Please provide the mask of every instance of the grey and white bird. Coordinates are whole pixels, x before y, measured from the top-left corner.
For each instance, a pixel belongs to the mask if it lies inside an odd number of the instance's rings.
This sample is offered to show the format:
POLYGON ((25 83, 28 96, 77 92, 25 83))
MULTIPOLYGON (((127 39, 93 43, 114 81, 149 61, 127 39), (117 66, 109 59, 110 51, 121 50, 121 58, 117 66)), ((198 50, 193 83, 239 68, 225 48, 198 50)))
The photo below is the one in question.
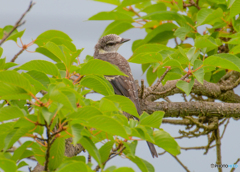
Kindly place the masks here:
MULTIPOLYGON (((95 45, 95 49, 94 58, 97 59, 103 60, 111 63, 112 64, 117 66, 121 71, 127 75, 128 75, 128 77, 124 76, 105 76, 105 77, 112 85, 114 89, 115 94, 120 95, 122 95, 128 97, 135 105, 139 115, 142 113, 138 97, 138 91, 133 78, 129 64, 126 59, 117 52, 117 51, 122 44, 130 40, 131 39, 126 39, 122 38, 117 35, 113 34, 110 34, 99 39, 98 43, 95 45)), ((147 142, 153 158, 158 156, 158 155, 155 148, 153 144, 149 142, 147 142)), ((128 118, 132 116, 124 111, 124 115, 128 118)))

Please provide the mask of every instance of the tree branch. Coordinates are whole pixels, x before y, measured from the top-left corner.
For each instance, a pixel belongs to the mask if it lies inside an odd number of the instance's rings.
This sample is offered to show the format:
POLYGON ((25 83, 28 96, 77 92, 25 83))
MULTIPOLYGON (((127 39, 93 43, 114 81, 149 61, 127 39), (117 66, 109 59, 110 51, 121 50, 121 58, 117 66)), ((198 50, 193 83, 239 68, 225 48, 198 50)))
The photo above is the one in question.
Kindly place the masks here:
POLYGON ((188 170, 188 168, 177 158, 178 157, 171 154, 169 154, 173 156, 171 157, 174 157, 181 166, 188 172, 190 172, 190 170, 188 170))
POLYGON ((164 117, 175 117, 196 116, 200 116, 213 117, 215 116, 219 118, 225 118, 232 117, 239 118, 240 116, 240 103, 226 103, 206 102, 174 102, 170 103, 164 102, 146 102, 142 103, 142 110, 145 111, 150 114, 154 112, 155 111, 164 111, 165 113, 164 117))
POLYGON ((22 20, 27 13, 28 12, 29 12, 32 7, 35 3, 34 3, 31 1, 29 6, 27 10, 24 12, 20 18, 16 23, 12 29, 9 33, 5 34, 0 42, 0 47, 2 44, 14 31, 15 30, 20 26, 24 24, 25 22, 24 20, 22 23, 22 20))

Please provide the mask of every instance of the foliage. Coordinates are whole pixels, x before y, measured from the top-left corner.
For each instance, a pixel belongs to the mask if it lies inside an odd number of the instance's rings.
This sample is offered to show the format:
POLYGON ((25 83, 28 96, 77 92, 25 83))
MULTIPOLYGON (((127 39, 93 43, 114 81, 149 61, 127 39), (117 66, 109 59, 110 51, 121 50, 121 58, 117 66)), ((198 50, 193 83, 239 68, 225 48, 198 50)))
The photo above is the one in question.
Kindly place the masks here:
MULTIPOLYGON (((34 43, 38 45, 36 52, 40 53, 49 58, 49 61, 41 60, 31 60, 20 66, 14 62, 15 68, 8 68, 10 62, 5 62, 5 58, 1 58, 1 64, 0 79, 1 85, 0 92, 1 100, 0 116, 1 140, 0 149, 2 150, 0 167, 6 171, 15 171, 23 166, 29 165, 24 160, 29 157, 34 156, 38 162, 43 166, 46 162, 45 170, 58 171, 69 171, 80 168, 83 171, 94 171, 91 167, 91 163, 86 162, 85 158, 73 159, 68 159, 64 156, 65 148, 65 139, 72 137, 74 146, 80 143, 86 150, 96 161, 103 170, 105 162, 114 154, 122 154, 138 165, 141 170, 155 171, 151 164, 135 155, 135 151, 137 144, 136 138, 149 141, 157 145, 175 156, 181 152, 177 143, 170 135, 160 128, 161 123, 164 113, 159 111, 150 116, 146 112, 138 121, 129 120, 121 114, 123 110, 139 118, 136 108, 133 103, 126 97, 114 95, 113 89, 111 85, 102 75, 125 75, 115 66, 107 62, 87 57, 84 63, 78 64, 78 57, 83 49, 77 49, 69 36, 60 31, 50 30, 39 35, 34 43), (85 97, 92 90, 93 90, 105 96, 99 101, 94 101, 85 97), (16 148, 14 144, 23 137, 31 138, 35 141, 28 141, 16 148), (8 153, 8 149, 16 149, 12 155, 8 153), (96 146, 97 142, 104 144, 99 148, 96 146), (73 75, 77 79, 70 79, 73 75), (41 91, 44 96, 39 96, 41 91), (155 132, 150 128, 156 128, 155 132)), ((133 171, 129 168, 110 168, 105 171, 133 171)), ((21 38, 22 34, 15 30, 17 38, 21 38)))
MULTIPOLYGON (((180 149, 177 143, 167 132, 160 128, 164 112, 157 111, 150 115, 145 112, 141 115, 140 120, 128 120, 121 114, 124 111, 138 117, 134 104, 126 97, 114 95, 113 88, 103 76, 108 75, 125 75, 117 67, 103 61, 87 56, 83 63, 79 64, 78 57, 84 49, 77 49, 68 35, 60 31, 50 30, 39 35, 32 43, 37 45, 36 52, 48 57, 50 61, 40 60, 32 60, 20 66, 12 62, 6 62, 6 58, 0 57, 0 97, 1 98, 0 111, 1 131, 0 136, 0 168, 6 171, 16 171, 23 166, 29 165, 23 160, 34 155, 36 160, 48 170, 61 172, 78 170, 86 172, 94 171, 93 165, 82 156, 76 156, 79 158, 65 158, 65 139, 72 138, 73 144, 81 144, 84 148, 96 161, 99 167, 108 172, 133 172, 131 168, 124 167, 120 168, 112 167, 104 168, 105 163, 113 156, 123 155, 138 166, 141 171, 153 172, 154 168, 149 162, 136 156, 135 151, 139 139, 154 143, 173 155, 179 155, 180 149), (93 91, 105 96, 101 100, 96 101, 86 98, 86 94, 93 91), (24 136, 31 139, 16 148, 15 143, 24 136), (13 154, 8 153, 8 149, 15 149, 13 154), (103 144, 100 148, 95 145, 99 143, 103 144)), ((203 84, 203 80, 211 82, 218 82, 225 73, 232 70, 240 71, 239 49, 240 43, 240 32, 239 8, 240 0, 220 1, 203 0, 194 2, 178 0, 174 1, 134 0, 94 0, 115 5, 114 10, 107 12, 101 12, 93 16, 88 20, 114 20, 106 28, 102 36, 112 33, 120 34, 130 29, 139 28, 145 29, 146 33, 145 37, 134 42, 132 46, 133 55, 128 62, 142 64, 143 73, 147 71, 147 80, 150 86, 166 72, 166 68, 170 69, 162 81, 163 85, 169 80, 180 79, 176 85, 180 89, 189 95, 196 80, 203 84), (176 46, 171 48, 166 45, 171 39, 175 39, 176 46), (201 34, 199 29, 202 25, 207 29, 201 34), (188 39, 193 40, 193 44, 186 43, 188 39)), ((16 42, 24 35, 24 31, 14 30, 5 41, 11 40, 16 42)), ((15 26, 6 26, 0 29, 0 39, 4 38, 15 26)), ((23 45, 21 52, 27 49, 28 45, 23 45)), ((0 46, 0 56, 2 55, 3 50, 0 46)))

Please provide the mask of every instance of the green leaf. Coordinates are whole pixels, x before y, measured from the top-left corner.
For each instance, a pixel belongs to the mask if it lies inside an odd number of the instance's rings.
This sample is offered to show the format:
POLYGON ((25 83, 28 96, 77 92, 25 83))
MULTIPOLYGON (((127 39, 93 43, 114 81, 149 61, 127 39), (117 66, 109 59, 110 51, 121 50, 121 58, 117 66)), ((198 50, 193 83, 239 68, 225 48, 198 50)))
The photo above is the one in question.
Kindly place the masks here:
POLYGON ((81 141, 79 141, 81 145, 85 148, 92 157, 96 160, 100 167, 102 167, 101 158, 100 154, 94 143, 93 143, 91 139, 85 136, 84 136, 79 140, 81 141))
POLYGON ((67 161, 60 165, 56 171, 57 172, 92 172, 86 164, 80 161, 67 161))
POLYGON ((65 139, 63 138, 57 138, 51 146, 50 150, 49 161, 49 169, 51 170, 55 170, 61 163, 63 159, 65 150, 65 139))
POLYGON ((128 157, 128 158, 137 165, 139 169, 143 172, 155 172, 155 170, 153 166, 148 162, 143 159, 140 158, 136 156, 135 157, 131 156, 128 157))
POLYGON ((28 165, 25 161, 21 161, 18 165, 17 167, 18 169, 25 166, 29 166, 28 165))
POLYGON ((207 52, 208 51, 209 51, 217 47, 218 47, 217 43, 213 40, 204 36, 200 36, 196 38, 195 41, 195 45, 193 45, 197 48, 208 48, 207 52))
POLYGON ((4 151, 5 151, 9 148, 21 137, 26 133, 28 132, 29 128, 15 128, 11 130, 10 130, 6 137, 4 141, 5 143, 4 151))
POLYGON ((18 107, 14 106, 6 106, 2 108, 0 108, 0 120, 1 122, 4 121, 13 119, 21 117, 24 117, 24 115, 22 111, 18 107))
POLYGON ((177 87, 178 88, 186 93, 187 97, 189 95, 191 91, 194 84, 194 79, 191 79, 191 81, 189 83, 185 81, 179 80, 176 85, 177 87))
POLYGON ((148 84, 151 86, 157 78, 157 72, 158 71, 154 70, 151 66, 148 70, 146 75, 148 84))
POLYGON ((116 20, 131 21, 133 20, 131 16, 127 15, 127 14, 116 11, 110 11, 108 12, 100 12, 97 14, 96 14, 88 19, 89 20, 116 20))
POLYGON ((81 132, 84 128, 82 125, 78 124, 73 124, 72 126, 71 124, 71 128, 73 137, 73 145, 76 145, 77 143, 81 138, 82 137, 81 132))
POLYGON ((240 10, 240 0, 235 0, 231 6, 230 9, 230 18, 234 17, 235 16, 240 13, 239 8, 240 10))
POLYGON ((1 151, 3 149, 5 145, 4 142, 5 138, 8 134, 11 129, 12 131, 13 125, 14 127, 15 122, 7 122, 9 123, 4 123, 0 125, 0 132, 1 130, 0 135, 0 147, 1 151))
POLYGON ((106 112, 115 111, 119 111, 118 107, 116 105, 116 103, 115 103, 110 100, 103 98, 100 100, 100 107, 101 111, 106 112))
POLYGON ((235 70, 236 71, 240 71, 239 66, 238 68, 239 64, 236 65, 234 62, 227 60, 227 58, 223 58, 216 56, 212 56, 208 57, 208 58, 204 60, 203 65, 206 66, 213 66, 222 68, 227 69, 235 70))
MULTIPOLYGON (((147 15, 142 17, 143 19, 156 20, 160 21, 167 20, 171 20, 175 21, 181 26, 186 26, 187 28, 186 20, 182 15, 174 11, 158 11, 156 12, 155 12, 148 14, 147 15)), ((189 23, 192 24, 193 26, 193 23, 189 23)))
POLYGON ((11 159, 15 161, 16 162, 17 160, 21 160, 20 159, 24 153, 27 148, 31 146, 33 142, 31 141, 27 141, 25 142, 15 150, 13 155, 11 159))
POLYGON ((148 6, 142 10, 142 12, 151 13, 159 11, 166 11, 167 8, 165 4, 160 2, 159 3, 153 4, 148 6))
MULTIPOLYGON (((201 68, 199 69, 195 72, 193 72, 193 76, 202 84, 203 84, 204 76, 205 72, 204 74, 204 70, 205 69, 201 68)), ((194 63, 193 70, 194 70, 202 66, 203 62, 202 61, 197 59, 194 63)))
POLYGON ((46 148, 42 146, 41 146, 35 142, 33 142, 31 146, 33 153, 34 151, 34 156, 41 165, 44 165, 45 161, 45 156, 46 156, 45 154, 46 148))
POLYGON ((154 52, 156 53, 151 52, 153 53, 142 53, 134 55, 128 60, 129 62, 141 64, 151 63, 160 62, 162 61, 162 57, 160 53, 154 52))
POLYGON ((63 38, 61 38, 55 37, 57 38, 52 38, 51 41, 52 42, 59 46, 60 45, 62 45, 66 47, 71 51, 73 52, 77 51, 76 46, 70 41, 63 38))
POLYGON ((76 104, 74 103, 75 99, 74 97, 76 96, 72 93, 70 92, 62 92, 58 90, 53 90, 55 91, 51 91, 49 94, 49 98, 55 102, 57 102, 63 105, 64 105, 65 108, 70 109, 76 109, 76 104), (70 97, 67 96, 70 94, 70 97))
POLYGON ((101 36, 101 37, 109 34, 115 34, 119 35, 124 32, 134 27, 131 23, 132 22, 122 21, 115 21, 111 23, 106 27, 106 28, 101 36))
POLYGON ((34 90, 34 88, 33 88, 28 80, 17 72, 13 70, 11 71, 0 71, 0 81, 10 84, 14 86, 17 86, 27 91, 28 92, 30 92, 34 90))
POLYGON ((240 69, 240 60, 237 56, 230 54, 224 53, 220 53, 222 54, 216 54, 213 56, 217 56, 223 59, 225 59, 232 62, 233 63, 240 69))
POLYGON ((26 99, 30 99, 30 95, 23 89, 19 87, 5 83, 0 81, 0 95, 2 100, 5 99, 19 100, 26 99))
POLYGON ((87 120, 89 121, 84 122, 85 125, 101 130, 106 132, 112 134, 120 136, 124 138, 128 138, 127 134, 125 129, 119 121, 113 118, 103 115, 99 116, 96 116, 89 119, 87 120))
POLYGON ((114 143, 114 141, 109 141, 103 145, 99 150, 99 151, 101 158, 102 163, 103 163, 108 159, 109 155, 114 143))
POLYGON ((128 98, 123 96, 117 95, 113 95, 111 96, 107 96, 103 98, 106 99, 110 100, 119 104, 119 106, 122 110, 123 111, 128 113, 136 117, 139 117, 139 115, 133 102, 128 98))
POLYGON ((50 30, 46 31, 39 35, 34 43, 38 45, 39 46, 43 46, 52 39, 56 38, 60 38, 68 41, 72 41, 72 40, 68 35, 61 31, 55 30, 50 30))
POLYGON ((45 107, 44 107, 40 110, 42 110, 42 114, 44 118, 48 125, 49 123, 50 125, 50 123, 52 119, 55 114, 54 112, 49 112, 49 110, 45 107))
POLYGON ((183 42, 185 40, 187 35, 191 30, 191 28, 186 27, 188 28, 184 27, 180 27, 175 31, 174 36, 179 37, 183 42))
POLYGON ((180 147, 176 141, 175 142, 174 138, 170 136, 170 134, 165 131, 161 129, 159 130, 154 131, 153 138, 154 136, 155 144, 158 146, 162 148, 168 152, 175 156, 179 154, 180 154, 180 147))
POLYGON ((16 172, 17 170, 16 162, 13 161, 9 159, 6 159, 0 158, 0 169, 1 169, 5 172, 16 172))
POLYGON ((229 54, 239 54, 240 52, 240 45, 237 45, 233 47, 229 52, 229 54))
POLYGON ((89 61, 80 68, 81 69, 76 72, 78 72, 82 75, 87 75, 91 74, 100 75, 122 75, 127 76, 124 73, 119 70, 120 69, 110 63, 102 60, 96 59, 94 59, 89 61))
POLYGON ((73 121, 74 123, 74 120, 79 119, 88 120, 88 119, 99 115, 103 115, 103 114, 100 110, 93 106, 84 106, 86 107, 79 108, 78 111, 73 113, 68 116, 69 119, 73 119, 73 121))
POLYGON ((123 0, 120 6, 123 7, 129 6, 135 4, 142 2, 151 1, 149 0, 123 0))
POLYGON ((1 46, 0 48, 0 57, 1 57, 3 52, 3 48, 1 46))
POLYGON ((177 25, 176 25, 172 23, 165 23, 160 25, 152 31, 148 33, 144 40, 143 39, 144 43, 153 42, 161 42, 163 41, 163 37, 166 32, 164 31, 171 31, 178 28, 177 25))
POLYGON ((88 75, 86 76, 81 80, 80 85, 82 85, 95 91, 101 94, 106 96, 109 95, 114 95, 114 91, 112 85, 104 78, 100 76, 94 75, 88 75))
MULTIPOLYGON (((119 168, 114 170, 113 172, 134 172, 134 170, 132 168, 128 167, 121 167, 119 168)), ((107 170, 106 172, 108 172, 107 170)))
POLYGON ((18 64, 11 62, 7 62, 9 63, 5 63, 4 68, 4 70, 6 70, 10 68, 18 65, 18 64))
POLYGON ((19 67, 21 69, 29 71, 35 70, 41 72, 46 73, 44 74, 49 74, 54 76, 58 76, 59 74, 59 72, 57 68, 53 63, 43 60, 34 60, 30 61, 26 63, 19 67))
POLYGON ((112 4, 115 5, 118 5, 116 6, 120 5, 120 0, 93 0, 96 1, 112 4))
POLYGON ((223 12, 221 8, 219 8, 215 10, 210 9, 206 8, 201 8, 201 11, 200 9, 197 15, 197 22, 196 26, 202 25, 205 24, 214 24, 216 21, 217 20, 221 18, 222 16, 223 18, 223 12))
POLYGON ((123 142, 123 143, 126 148, 124 151, 124 154, 130 154, 131 156, 135 156, 136 149, 138 142, 139 141, 134 140, 136 141, 130 142, 132 143, 127 142, 123 142))
POLYGON ((44 87, 48 88, 49 83, 50 85, 50 80, 48 76, 44 73, 39 71, 33 70, 30 71, 26 73, 32 77, 32 78, 40 82, 44 87))
POLYGON ((153 114, 148 116, 141 120, 140 120, 139 124, 146 126, 152 127, 155 128, 159 128, 162 122, 163 116, 164 116, 164 112, 162 111, 155 111, 153 114))
POLYGON ((25 30, 18 32, 14 34, 12 34, 5 40, 12 40, 16 42, 17 42, 17 38, 21 38, 25 31, 25 30))

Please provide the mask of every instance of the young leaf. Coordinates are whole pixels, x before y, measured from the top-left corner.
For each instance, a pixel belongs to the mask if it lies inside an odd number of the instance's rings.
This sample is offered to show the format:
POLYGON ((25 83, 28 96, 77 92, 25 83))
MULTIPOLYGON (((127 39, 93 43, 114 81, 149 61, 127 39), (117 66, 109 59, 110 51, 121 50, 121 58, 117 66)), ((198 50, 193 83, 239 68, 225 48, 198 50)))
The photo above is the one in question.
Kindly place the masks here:
POLYGON ((80 138, 81 140, 82 134, 81 136, 81 131, 82 131, 84 127, 82 125, 78 124, 73 124, 72 126, 71 124, 71 129, 73 137, 73 145, 76 145, 79 140, 80 138))
POLYGON ((51 170, 55 170, 61 163, 63 159, 65 150, 65 139, 63 138, 57 138, 51 146, 50 150, 49 161, 49 169, 51 170))
POLYGON ((133 20, 132 17, 124 13, 116 11, 110 11, 108 12, 100 12, 97 14, 96 14, 88 19, 89 20, 118 20, 127 21, 131 21, 133 20))
POLYGON ((14 106, 6 106, 2 108, 0 108, 0 120, 1 122, 4 121, 13 119, 17 118, 24 117, 24 115, 22 111, 18 107, 14 106))
POLYGON ((75 172, 73 171, 82 172, 92 172, 92 170, 90 170, 90 168, 84 163, 80 161, 76 161, 72 160, 74 161, 69 161, 65 162, 59 166, 57 170, 55 171, 58 172, 72 172, 70 171, 75 172))
POLYGON ((112 85, 104 78, 100 76, 94 75, 89 75, 87 76, 86 76, 81 80, 80 85, 82 85, 95 91, 101 94, 106 96, 109 95, 114 95, 114 91, 112 85))
POLYGON ((115 34, 119 35, 124 32, 134 27, 131 23, 132 22, 124 21, 115 21, 111 23, 106 27, 106 28, 101 36, 102 37, 109 34, 115 34))
POLYGON ((85 136, 84 136, 79 140, 81 141, 79 141, 81 145, 85 148, 92 157, 96 160, 100 167, 102 167, 102 163, 100 154, 94 143, 93 143, 91 139, 85 136))
POLYGON ((1 169, 5 172, 16 172, 17 170, 16 162, 13 161, 13 160, 2 158, 0 158, 0 169, 1 169))
POLYGON ((140 120, 139 124, 146 126, 152 127, 155 128, 159 128, 162 122, 162 119, 164 115, 164 112, 162 111, 155 111, 153 114, 148 116, 141 120, 140 120))
POLYGON ((151 63, 160 62, 162 61, 162 57, 160 53, 154 52, 156 53, 151 52, 153 53, 142 53, 134 55, 128 60, 129 62, 141 64, 151 63))
POLYGON ((170 136, 170 134, 165 131, 161 129, 159 130, 154 131, 153 138, 154 136, 155 144, 158 146, 162 148, 168 152, 175 156, 179 154, 180 154, 180 148, 178 144, 174 139, 174 138, 170 136))
POLYGON ((177 87, 178 88, 185 92, 187 96, 189 95, 191 91, 194 84, 194 79, 191 79, 191 81, 189 83, 185 81, 179 80, 176 85, 177 87))
POLYGON ((102 60, 96 59, 92 59, 94 60, 90 60, 80 68, 80 70, 76 71, 82 75, 88 75, 92 74, 99 75, 122 75, 127 76, 124 73, 119 70, 119 68, 114 65, 113 65, 110 63, 102 60))
POLYGON ((109 155, 114 143, 114 141, 109 141, 103 145, 99 150, 99 151, 101 158, 102 163, 103 163, 108 159, 109 155))
POLYGON ((155 172, 155 170, 153 166, 148 162, 143 159, 140 158, 136 156, 134 158, 133 156, 129 156, 128 158, 137 165, 139 169, 143 172, 143 171, 146 172, 155 172))
POLYGON ((118 103, 120 108, 122 109, 122 111, 126 112, 136 117, 139 117, 139 115, 133 102, 128 98, 123 96, 118 95, 115 95, 111 96, 106 96, 105 98, 114 102, 118 103))

